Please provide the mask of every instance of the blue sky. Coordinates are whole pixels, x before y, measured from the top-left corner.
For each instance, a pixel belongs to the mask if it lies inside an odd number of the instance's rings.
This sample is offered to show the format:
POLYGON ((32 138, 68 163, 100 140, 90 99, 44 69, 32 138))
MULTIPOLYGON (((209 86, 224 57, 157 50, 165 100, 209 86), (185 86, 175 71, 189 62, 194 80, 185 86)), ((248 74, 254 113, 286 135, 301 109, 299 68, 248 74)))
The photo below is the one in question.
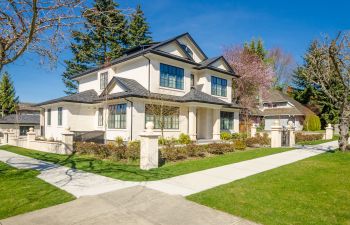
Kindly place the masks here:
MULTIPOLYGON (((301 1, 297 0, 289 1, 273 1, 269 0, 259 1, 239 0, 241 1, 219 0, 126 0, 118 2, 123 10, 141 4, 151 27, 152 35, 156 42, 188 31, 209 57, 219 55, 225 46, 242 44, 254 38, 262 38, 267 48, 280 47, 294 56, 296 62, 301 63, 303 54, 311 41, 325 34, 335 35, 339 30, 350 30, 350 21, 348 13, 350 1, 301 1)), ((16 89, 21 101, 32 102, 37 102, 58 97, 64 96, 64 86, 61 80, 61 75, 64 70, 62 61, 70 57, 69 49, 65 49, 60 55, 59 62, 55 68, 51 69, 47 66, 40 66, 38 58, 34 55, 26 54, 14 63, 4 68, 12 75, 16 89)))

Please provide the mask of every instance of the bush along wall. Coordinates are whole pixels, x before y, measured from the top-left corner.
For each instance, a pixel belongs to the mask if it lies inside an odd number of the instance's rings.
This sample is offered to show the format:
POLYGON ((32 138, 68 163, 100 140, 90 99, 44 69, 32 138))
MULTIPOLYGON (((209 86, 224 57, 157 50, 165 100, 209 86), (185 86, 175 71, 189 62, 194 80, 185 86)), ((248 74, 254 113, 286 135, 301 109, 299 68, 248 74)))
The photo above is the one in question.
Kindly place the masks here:
POLYGON ((321 128, 321 123, 320 118, 316 115, 309 114, 311 115, 307 115, 304 121, 303 128, 306 131, 319 131, 321 128))

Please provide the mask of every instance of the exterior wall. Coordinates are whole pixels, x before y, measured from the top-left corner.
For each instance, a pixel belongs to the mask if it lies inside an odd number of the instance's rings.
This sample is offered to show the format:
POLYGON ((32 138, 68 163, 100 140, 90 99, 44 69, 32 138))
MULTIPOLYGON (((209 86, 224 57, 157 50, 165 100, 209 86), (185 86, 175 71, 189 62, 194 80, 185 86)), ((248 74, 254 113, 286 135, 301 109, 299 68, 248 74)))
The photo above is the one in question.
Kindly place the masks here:
POLYGON ((127 61, 127 62, 116 65, 115 69, 116 73, 112 74, 115 76, 130 79, 132 79, 136 81, 143 86, 148 90, 148 60, 144 57, 140 57, 135 59, 127 61))
POLYGON ((164 52, 166 52, 180 57, 184 57, 184 54, 180 51, 178 46, 174 43, 168 43, 170 44, 161 47, 158 49, 164 52))
POLYGON ((78 91, 81 92, 88 90, 93 89, 97 91, 99 86, 99 83, 97 77, 97 73, 93 73, 93 74, 81 77, 78 81, 79 83, 78 87, 78 91))

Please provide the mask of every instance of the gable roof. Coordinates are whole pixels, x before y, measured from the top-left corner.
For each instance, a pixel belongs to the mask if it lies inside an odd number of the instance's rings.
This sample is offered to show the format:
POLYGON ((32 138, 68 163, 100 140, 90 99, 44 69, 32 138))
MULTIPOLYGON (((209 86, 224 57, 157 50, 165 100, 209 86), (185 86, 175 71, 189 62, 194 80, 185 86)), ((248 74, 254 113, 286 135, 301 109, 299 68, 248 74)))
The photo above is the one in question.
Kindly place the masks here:
POLYGON ((200 70, 203 69, 211 69, 220 72, 227 73, 227 71, 221 69, 213 66, 211 65, 218 61, 221 60, 223 61, 225 65, 229 68, 229 72, 230 74, 234 74, 235 76, 239 76, 237 75, 236 75, 232 67, 231 66, 223 56, 216 56, 218 57, 213 57, 205 60, 200 63, 200 66, 195 67, 195 68, 200 70))
POLYGON ((55 103, 62 102, 70 102, 81 103, 92 104, 96 100, 98 96, 96 91, 91 89, 92 90, 89 90, 74 94, 66 96, 59 98, 54 99, 36 104, 36 106, 41 106, 55 103))
MULTIPOLYGON (((203 51, 193 39, 190 34, 187 32, 174 37, 161 42, 156 42, 135 47, 124 52, 125 54, 122 56, 113 60, 107 65, 102 66, 89 69, 81 73, 77 74, 72 77, 73 79, 78 78, 91 73, 96 72, 101 69, 107 67, 121 63, 148 53, 152 53, 158 55, 170 58, 191 64, 201 69, 202 64, 195 62, 192 58, 187 52, 183 50, 180 44, 177 40, 182 37, 186 37, 190 39, 190 40, 198 50, 203 56, 204 60, 202 63, 209 59, 203 51), (161 51, 158 48, 166 45, 172 42, 177 42, 181 49, 188 58, 184 58, 161 51)), ((237 76, 233 70, 229 72, 222 70, 218 68, 210 67, 205 68, 216 70, 216 71, 228 74, 228 75, 237 76)), ((222 57, 225 61, 227 60, 222 57)))
POLYGON ((266 109, 263 111, 263 115, 267 116, 278 115, 303 115, 314 114, 314 112, 291 97, 284 93, 280 91, 276 90, 270 90, 267 96, 263 98, 263 103, 268 103, 287 102, 291 103, 294 107, 288 108, 272 108, 266 109))
POLYGON ((20 115, 13 114, 9 114, 11 115, 7 115, 2 118, 0 118, 0 124, 40 124, 40 115, 38 114, 18 114, 20 115))

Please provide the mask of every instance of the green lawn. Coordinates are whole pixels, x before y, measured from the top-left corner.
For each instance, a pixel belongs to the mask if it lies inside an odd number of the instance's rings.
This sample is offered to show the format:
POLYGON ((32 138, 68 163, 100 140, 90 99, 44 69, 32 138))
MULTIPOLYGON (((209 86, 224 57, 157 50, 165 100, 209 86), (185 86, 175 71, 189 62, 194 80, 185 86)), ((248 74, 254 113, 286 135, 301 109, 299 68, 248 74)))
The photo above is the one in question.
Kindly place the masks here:
POLYGON ((0 149, 46 161, 98 174, 118 179, 134 181, 157 180, 171 177, 202 170, 238 162, 268 155, 290 150, 290 148, 277 148, 273 149, 269 148, 264 148, 251 150, 241 151, 210 157, 166 164, 159 168, 146 171, 140 170, 137 163, 129 164, 107 160, 99 160, 88 156, 76 155, 67 156, 25 149, 23 148, 11 146, 1 146, 0 149))
POLYGON ((341 224, 346 225, 350 225, 350 153, 334 152, 336 153, 326 153, 288 165, 259 174, 187 197, 192 201, 242 217, 266 225, 290 225, 295 224, 302 225, 304 224, 331 225, 341 224))
POLYGON ((66 192, 59 189, 47 183, 36 177, 39 173, 38 171, 30 170, 19 170, 0 162, 0 219, 39 209, 70 201, 76 198, 75 197, 66 192))

